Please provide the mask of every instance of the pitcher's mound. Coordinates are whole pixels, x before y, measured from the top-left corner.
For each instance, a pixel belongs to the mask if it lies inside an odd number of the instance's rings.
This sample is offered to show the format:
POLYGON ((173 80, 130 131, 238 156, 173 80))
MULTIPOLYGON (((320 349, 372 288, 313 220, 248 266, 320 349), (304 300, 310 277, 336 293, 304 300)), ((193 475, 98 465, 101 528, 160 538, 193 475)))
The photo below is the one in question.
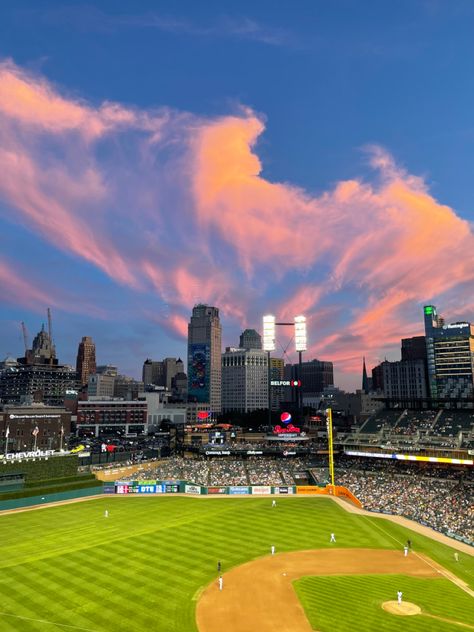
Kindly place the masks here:
POLYGON ((403 601, 400 605, 397 601, 393 600, 394 601, 387 601, 382 604, 382 608, 386 611, 396 615, 407 616, 421 614, 421 608, 415 604, 403 601))

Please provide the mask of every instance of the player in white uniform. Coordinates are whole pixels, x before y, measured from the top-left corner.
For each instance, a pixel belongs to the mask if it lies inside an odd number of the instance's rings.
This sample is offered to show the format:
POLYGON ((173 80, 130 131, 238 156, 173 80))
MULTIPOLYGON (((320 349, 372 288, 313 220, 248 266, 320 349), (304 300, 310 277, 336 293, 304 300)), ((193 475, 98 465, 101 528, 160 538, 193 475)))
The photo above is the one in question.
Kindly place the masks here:
POLYGON ((336 538, 334 533, 331 533, 330 536, 330 542, 336 542, 336 538))
POLYGON ((274 555, 275 553, 275 547, 273 544, 271 547, 271 555, 274 555))
POLYGON ((398 591, 397 594, 397 598, 398 604, 401 604, 402 602, 402 597, 403 595, 402 591, 398 591))
POLYGON ((223 589, 223 577, 221 576, 219 576, 219 581, 218 579, 219 585, 219 590, 222 591, 223 589))

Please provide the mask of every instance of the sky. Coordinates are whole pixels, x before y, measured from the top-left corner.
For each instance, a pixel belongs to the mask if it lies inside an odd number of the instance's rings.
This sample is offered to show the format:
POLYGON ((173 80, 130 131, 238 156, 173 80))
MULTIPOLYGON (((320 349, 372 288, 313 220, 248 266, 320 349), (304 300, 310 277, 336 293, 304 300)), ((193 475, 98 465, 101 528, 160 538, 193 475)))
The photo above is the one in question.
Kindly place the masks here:
MULTIPOLYGON (((104 0, 89 2, 2 0, 0 12, 0 357, 24 354, 20 323, 24 320, 31 340, 46 320, 47 306, 53 311, 53 334, 60 362, 74 364, 80 337, 93 336, 99 364, 116 364, 122 373, 138 377, 145 358, 186 357, 187 324, 193 305, 200 302, 220 307, 224 346, 236 346, 243 328, 261 329, 261 317, 269 312, 286 321, 301 313, 307 316, 309 347, 303 358, 334 361, 336 385, 349 390, 360 387, 363 356, 370 368, 384 359, 400 359, 400 338, 423 334, 422 305, 435 304, 448 322, 474 319, 474 248, 472 194, 474 73, 474 4, 469 1, 302 0, 216 1, 104 0)), ((295 361, 290 329, 278 328, 276 355, 295 361)))

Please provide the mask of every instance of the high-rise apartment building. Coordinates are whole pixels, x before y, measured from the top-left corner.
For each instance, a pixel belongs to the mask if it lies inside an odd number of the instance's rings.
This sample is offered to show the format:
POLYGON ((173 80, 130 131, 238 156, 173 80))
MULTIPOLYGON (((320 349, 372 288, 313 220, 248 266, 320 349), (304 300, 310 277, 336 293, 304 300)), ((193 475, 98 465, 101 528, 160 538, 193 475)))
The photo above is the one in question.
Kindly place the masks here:
POLYGON ((446 326, 444 320, 438 313, 435 306, 429 305, 424 307, 424 316, 426 340, 428 376, 430 393, 432 398, 450 399, 461 399, 474 398, 474 326, 467 322, 457 322, 446 326))
POLYGON ((83 386, 88 384, 89 375, 96 373, 96 352, 95 345, 91 337, 87 336, 84 336, 79 344, 76 363, 76 370, 79 383, 83 386))
POLYGON ((6 368, 0 372, 0 400, 9 404, 40 402, 50 406, 62 406, 67 394, 72 391, 77 391, 77 385, 76 373, 72 367, 60 365, 56 357, 56 352, 49 333, 43 328, 34 338, 32 348, 25 350, 25 356, 18 359, 17 365, 6 368))
POLYGON ((245 413, 260 409, 268 409, 268 352, 257 349, 242 349, 228 348, 222 355, 222 412, 237 411, 245 413))
POLYGON ((221 341, 222 334, 218 308, 200 304, 194 307, 188 327, 188 401, 209 403, 211 412, 221 412, 221 373, 222 367, 221 354, 222 350, 221 341))
POLYGON ((304 395, 317 395, 322 393, 325 388, 334 384, 333 371, 333 362, 321 361, 315 359, 311 361, 302 362, 301 369, 301 375, 299 370, 300 368, 298 364, 289 364, 285 366, 285 378, 291 380, 301 380, 301 390, 304 395))
POLYGON ((173 386, 174 381, 177 375, 184 372, 184 366, 183 361, 179 358, 166 358, 161 361, 156 361, 148 359, 143 363, 142 380, 145 385, 163 386, 166 390, 171 391, 173 386))
POLYGON ((262 349, 262 339, 260 334, 256 330, 252 329, 245 329, 240 336, 239 347, 241 349, 262 349))
POLYGON ((427 389, 426 374, 425 363, 423 359, 411 359, 391 362, 385 361, 381 363, 383 375, 383 388, 385 397, 394 399, 413 400, 426 398, 428 394, 427 389))
POLYGON ((91 374, 88 379, 88 387, 87 394, 89 398, 94 397, 114 397, 114 388, 115 376, 104 373, 98 373, 96 374, 91 374))

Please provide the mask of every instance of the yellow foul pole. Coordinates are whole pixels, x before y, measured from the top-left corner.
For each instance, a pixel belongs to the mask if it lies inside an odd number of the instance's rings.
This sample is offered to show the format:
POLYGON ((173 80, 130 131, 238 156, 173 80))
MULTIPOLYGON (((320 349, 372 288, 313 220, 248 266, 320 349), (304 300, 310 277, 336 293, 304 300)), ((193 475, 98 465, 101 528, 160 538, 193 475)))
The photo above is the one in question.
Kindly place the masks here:
POLYGON ((332 419, 332 412, 331 408, 326 409, 327 429, 328 438, 329 458, 329 471, 331 484, 334 488, 335 483, 334 478, 334 467, 333 444, 332 419))

